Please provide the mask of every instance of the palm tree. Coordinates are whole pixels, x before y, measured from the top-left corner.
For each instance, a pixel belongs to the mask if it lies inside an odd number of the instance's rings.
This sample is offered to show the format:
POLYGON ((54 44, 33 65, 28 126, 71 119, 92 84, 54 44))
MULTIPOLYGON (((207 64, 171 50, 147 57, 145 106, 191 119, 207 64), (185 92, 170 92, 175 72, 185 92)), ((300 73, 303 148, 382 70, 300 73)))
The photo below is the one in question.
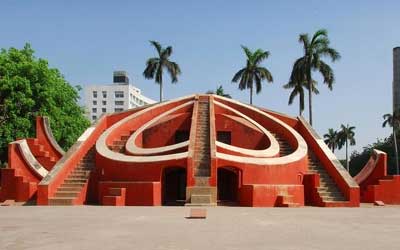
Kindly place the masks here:
MULTIPOLYGON (((291 93, 290 94, 288 103, 289 105, 293 104, 294 99, 298 94, 299 98, 299 115, 302 116, 302 113, 304 109, 304 87, 308 90, 308 86, 304 80, 298 79, 299 78, 295 76, 297 75, 293 73, 288 83, 283 86, 283 88, 288 89, 293 89, 291 93)), ((312 92, 316 94, 320 94, 317 88, 316 87, 316 81, 313 80, 312 88, 312 92)))
POLYGON ((398 112, 394 112, 393 114, 388 113, 388 114, 383 115, 384 123, 383 121, 382 127, 386 127, 386 125, 389 125, 393 130, 393 143, 395 155, 396 163, 396 174, 398 175, 400 171, 399 170, 398 150, 397 141, 397 136, 396 131, 399 127, 400 121, 400 116, 398 112))
POLYGON ((331 128, 329 128, 328 133, 324 134, 324 141, 327 145, 332 151, 334 153, 335 150, 338 146, 339 140, 338 136, 338 132, 331 128))
POLYGON ((160 85, 160 103, 163 99, 163 70, 166 69, 170 76, 172 81, 172 83, 176 83, 178 80, 177 76, 181 74, 180 66, 175 62, 168 60, 173 51, 171 45, 163 49, 159 42, 154 41, 149 42, 154 46, 158 53, 158 57, 153 57, 148 59, 146 63, 146 67, 143 74, 146 79, 151 79, 155 78, 155 82, 160 85))
POLYGON ((310 41, 308 34, 300 34, 299 38, 299 42, 303 44, 304 51, 304 55, 296 60, 293 66, 292 75, 295 71, 295 73, 300 75, 306 82, 309 87, 308 89, 309 99, 309 121, 311 125, 313 121, 312 116, 312 71, 318 71, 322 74, 324 81, 327 85, 330 90, 332 90, 332 86, 334 82, 334 73, 331 67, 321 59, 325 56, 330 58, 332 62, 340 59, 340 54, 334 49, 329 46, 330 42, 328 38, 328 32, 324 29, 319 29, 313 36, 310 41))
POLYGON ((338 142, 339 140, 338 148, 341 149, 345 144, 346 150, 346 167, 349 172, 348 148, 350 142, 350 145, 355 145, 356 143, 354 136, 355 136, 355 131, 354 133, 355 127, 353 126, 349 126, 347 123, 347 126, 346 126, 342 124, 341 127, 341 129, 338 133, 338 142))
POLYGON ((257 50, 253 52, 243 45, 242 48, 245 53, 247 58, 247 62, 245 67, 239 70, 233 77, 232 82, 238 82, 240 79, 239 85, 239 89, 242 90, 246 89, 250 89, 250 104, 252 104, 253 90, 253 84, 255 81, 256 89, 257 94, 261 91, 262 87, 262 81, 266 80, 271 83, 273 80, 272 74, 270 72, 267 68, 260 66, 261 62, 269 57, 270 53, 261 49, 257 49, 257 50))
POLYGON ((221 84, 216 90, 215 92, 211 90, 207 91, 206 94, 214 94, 224 97, 228 98, 232 98, 230 94, 225 93, 223 88, 221 84))

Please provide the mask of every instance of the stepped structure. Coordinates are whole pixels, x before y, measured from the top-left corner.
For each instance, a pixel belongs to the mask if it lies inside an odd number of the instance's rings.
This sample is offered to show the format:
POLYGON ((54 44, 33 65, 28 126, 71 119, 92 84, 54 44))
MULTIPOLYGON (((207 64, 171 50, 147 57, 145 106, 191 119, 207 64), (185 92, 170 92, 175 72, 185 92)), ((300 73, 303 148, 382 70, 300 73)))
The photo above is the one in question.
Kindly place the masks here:
POLYGON ((79 205, 89 203, 114 206, 159 205, 211 206, 224 205, 271 207, 297 207, 306 205, 354 207, 359 205, 359 187, 312 128, 303 118, 289 116, 215 95, 192 95, 173 100, 104 115, 85 131, 73 146, 66 153, 55 155, 54 147, 39 138, 26 140, 30 144, 21 151, 17 151, 15 143, 10 144, 10 150, 18 156, 10 159, 11 168, 2 173, 2 190, 2 201, 7 199, 26 200, 33 199, 40 205, 79 205), (26 190, 17 196, 15 190, 26 190))

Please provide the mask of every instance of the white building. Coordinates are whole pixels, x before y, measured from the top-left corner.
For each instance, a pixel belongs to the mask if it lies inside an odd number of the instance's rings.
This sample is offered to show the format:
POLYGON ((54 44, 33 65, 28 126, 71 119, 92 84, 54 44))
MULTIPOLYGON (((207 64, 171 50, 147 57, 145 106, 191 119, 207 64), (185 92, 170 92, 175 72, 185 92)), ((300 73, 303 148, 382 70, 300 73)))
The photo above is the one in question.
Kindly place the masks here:
POLYGON ((85 91, 85 101, 89 120, 93 122, 99 118, 104 113, 110 113, 117 112, 149 104, 155 103, 155 101, 142 95, 141 90, 129 84, 129 79, 125 71, 114 71, 112 84, 99 84, 86 86, 85 91))

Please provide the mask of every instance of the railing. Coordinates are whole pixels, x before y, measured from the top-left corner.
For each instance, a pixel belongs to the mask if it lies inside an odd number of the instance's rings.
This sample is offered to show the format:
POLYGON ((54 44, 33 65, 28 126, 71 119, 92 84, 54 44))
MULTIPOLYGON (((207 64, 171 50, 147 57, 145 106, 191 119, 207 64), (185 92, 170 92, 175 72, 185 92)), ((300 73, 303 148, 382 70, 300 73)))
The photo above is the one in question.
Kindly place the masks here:
POLYGON ((307 122, 303 117, 299 117, 298 130, 306 141, 311 150, 312 150, 319 161, 320 161, 327 172, 332 178, 346 198, 354 205, 358 205, 360 196, 359 195, 359 187, 347 171, 336 157, 314 130, 307 122))
POLYGON ((54 195, 58 188, 69 174, 74 169, 87 153, 89 150, 95 143, 97 139, 106 128, 107 124, 107 116, 102 116, 97 122, 87 129, 84 132, 78 139, 76 143, 72 146, 56 164, 46 177, 39 183, 38 188, 38 197, 37 201, 38 205, 48 205, 48 199, 54 195))

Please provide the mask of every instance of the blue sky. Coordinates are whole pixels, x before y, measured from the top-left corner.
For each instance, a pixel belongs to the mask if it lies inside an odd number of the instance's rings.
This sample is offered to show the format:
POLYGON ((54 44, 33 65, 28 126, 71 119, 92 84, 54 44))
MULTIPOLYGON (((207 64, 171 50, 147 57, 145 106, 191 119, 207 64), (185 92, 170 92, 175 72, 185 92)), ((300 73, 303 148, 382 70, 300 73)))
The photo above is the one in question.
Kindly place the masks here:
MULTIPOLYGON (((384 1, 362 0, 348 1, 205 1, 95 1, 29 1, 1 0, 0 10, 0 48, 21 47, 27 42, 31 43, 38 57, 47 58, 51 66, 59 68, 71 84, 109 83, 112 79, 112 71, 119 69, 128 71, 132 82, 143 90, 144 94, 154 99, 158 99, 158 86, 142 77, 145 62, 148 57, 155 55, 154 49, 149 45, 148 40, 158 40, 164 45, 171 45, 175 48, 172 59, 180 63, 182 74, 177 85, 165 84, 165 97, 169 99, 193 93, 203 93, 222 84, 225 90, 238 100, 248 102, 248 92, 238 90, 236 85, 231 83, 232 75, 245 65, 245 57, 240 47, 241 43, 253 49, 260 48, 271 51, 271 56, 264 64, 274 75, 274 84, 264 84, 262 93, 254 97, 254 104, 297 116, 298 104, 287 106, 289 91, 282 88, 288 79, 294 60, 302 55, 302 47, 297 41, 299 33, 312 33, 321 28, 328 29, 332 45, 341 53, 342 59, 333 65, 337 79, 331 92, 322 83, 320 77, 315 77, 319 82, 320 95, 314 97, 314 126, 321 135, 329 128, 338 128, 342 122, 356 126, 356 146, 351 149, 358 149, 389 134, 391 130, 381 128, 382 114, 391 112, 392 60, 392 48, 400 45, 400 0, 384 1)), ((338 152, 339 157, 343 156, 345 152, 338 152)))

